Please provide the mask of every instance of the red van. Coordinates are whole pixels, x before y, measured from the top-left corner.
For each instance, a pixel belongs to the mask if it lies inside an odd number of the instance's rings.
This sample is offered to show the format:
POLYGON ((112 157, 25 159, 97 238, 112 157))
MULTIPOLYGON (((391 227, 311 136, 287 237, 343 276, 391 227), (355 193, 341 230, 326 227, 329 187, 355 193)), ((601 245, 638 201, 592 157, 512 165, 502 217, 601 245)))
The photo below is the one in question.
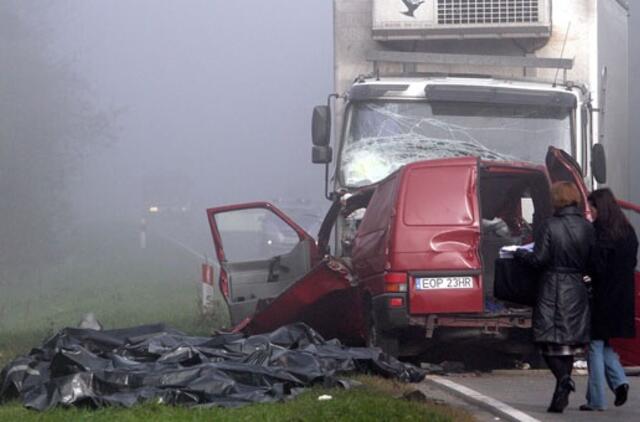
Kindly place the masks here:
POLYGON ((327 337, 336 337, 348 343, 365 343, 379 346, 392 354, 409 355, 446 349, 441 345, 464 345, 474 342, 499 345, 501 349, 516 353, 527 353, 532 312, 528 307, 502 302, 494 298, 494 263, 502 246, 530 243, 542 220, 551 214, 550 183, 567 179, 577 183, 586 200, 586 193, 579 167, 569 155, 550 147, 545 167, 518 162, 486 161, 473 157, 461 157, 416 162, 406 165, 377 184, 341 197, 332 204, 318 233, 317 241, 275 207, 267 203, 253 203, 208 209, 208 214, 220 268, 218 282, 236 329, 254 333, 264 332, 294 321, 305 321, 327 337), (329 246, 341 242, 342 256, 333 256, 329 246), (335 224, 341 218, 352 224, 335 224))

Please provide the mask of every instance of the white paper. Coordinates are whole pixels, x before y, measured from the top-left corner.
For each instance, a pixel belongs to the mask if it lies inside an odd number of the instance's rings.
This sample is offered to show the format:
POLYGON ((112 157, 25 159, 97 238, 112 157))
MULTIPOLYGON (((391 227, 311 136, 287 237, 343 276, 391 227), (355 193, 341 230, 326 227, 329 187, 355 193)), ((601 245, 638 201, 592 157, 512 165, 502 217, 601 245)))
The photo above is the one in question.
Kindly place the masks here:
POLYGON ((504 246, 500 249, 499 254, 499 258, 513 258, 514 253, 519 249, 523 249, 529 252, 533 252, 534 247, 534 243, 530 243, 523 245, 510 245, 504 246))

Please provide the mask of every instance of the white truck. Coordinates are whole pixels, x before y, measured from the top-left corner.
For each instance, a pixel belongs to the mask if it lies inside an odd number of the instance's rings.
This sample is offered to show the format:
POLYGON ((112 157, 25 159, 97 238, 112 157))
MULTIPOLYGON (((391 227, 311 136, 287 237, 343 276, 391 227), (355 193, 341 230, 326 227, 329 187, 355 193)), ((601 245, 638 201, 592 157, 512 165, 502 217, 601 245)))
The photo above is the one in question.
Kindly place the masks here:
MULTIPOLYGON (((582 168, 586 185, 594 188, 594 178, 606 183, 622 198, 630 197, 628 99, 628 4, 618 0, 334 0, 334 22, 335 106, 333 110, 333 131, 336 150, 334 191, 347 190, 376 182, 402 165, 414 160, 468 153, 511 157, 530 162, 543 162, 547 146, 556 146, 571 154, 582 168), (610 168, 605 177, 600 149, 593 154, 593 146, 599 143, 605 147, 610 168), (547 106, 561 103, 562 112, 549 112, 547 106), (452 140, 438 134, 441 130, 449 130, 452 140), (421 146, 417 152, 416 137, 421 146)), ((332 159, 327 136, 314 141, 314 162, 323 163, 332 159)), ((327 109, 317 108, 316 127, 329 125, 327 109)))
POLYGON ((511 242, 531 241, 531 232, 549 210, 540 183, 521 179, 530 169, 517 163, 537 164, 550 180, 575 180, 585 197, 588 190, 607 183, 621 199, 630 197, 630 149, 628 111, 628 4, 621 0, 334 0, 334 29, 335 93, 328 96, 328 104, 314 108, 312 124, 312 162, 326 165, 326 196, 335 202, 359 202, 348 198, 363 196, 362 204, 337 212, 329 247, 322 251, 353 264, 354 283, 367 290, 372 342, 411 355, 409 340, 427 336, 427 343, 488 335, 505 340, 521 336, 531 321, 526 311, 494 299, 494 264, 500 247, 511 242), (390 214, 388 227, 382 224, 378 233, 369 231, 369 221, 378 217, 366 213, 371 190, 376 214, 385 206, 378 193, 413 171, 416 162, 434 161, 433 166, 453 168, 461 163, 447 160, 470 156, 479 158, 477 170, 470 170, 470 181, 461 180, 457 189, 455 179, 424 178, 419 182, 443 187, 402 187, 390 214), (403 204, 406 188, 433 199, 422 202, 422 208, 440 207, 444 225, 418 216, 432 211, 405 211, 408 206, 420 210, 420 203, 403 204), (474 241, 460 235, 467 222, 456 219, 457 207, 468 207, 468 220, 476 219, 474 241), (436 292, 428 282, 444 279, 466 289, 436 292), (415 220, 421 223, 399 240, 397 227, 415 220), (474 289, 485 292, 471 304, 462 296, 474 289), (373 271, 370 256, 385 260, 373 271), (468 286, 461 282, 471 273, 474 282, 468 286), (470 202, 462 200, 465 188, 470 202), (400 276, 390 270, 402 267, 400 276))

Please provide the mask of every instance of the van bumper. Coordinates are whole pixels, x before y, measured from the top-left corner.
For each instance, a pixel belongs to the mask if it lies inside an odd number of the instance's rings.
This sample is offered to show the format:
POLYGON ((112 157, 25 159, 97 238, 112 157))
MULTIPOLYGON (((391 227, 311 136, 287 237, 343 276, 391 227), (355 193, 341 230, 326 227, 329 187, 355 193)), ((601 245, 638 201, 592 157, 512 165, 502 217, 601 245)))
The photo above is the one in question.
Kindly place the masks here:
POLYGON ((387 293, 374 297, 372 300, 372 309, 376 324, 380 330, 387 331, 408 327, 410 323, 410 319, 407 306, 407 297, 406 293, 387 293), (391 306, 392 301, 391 299, 402 299, 402 306, 391 306))

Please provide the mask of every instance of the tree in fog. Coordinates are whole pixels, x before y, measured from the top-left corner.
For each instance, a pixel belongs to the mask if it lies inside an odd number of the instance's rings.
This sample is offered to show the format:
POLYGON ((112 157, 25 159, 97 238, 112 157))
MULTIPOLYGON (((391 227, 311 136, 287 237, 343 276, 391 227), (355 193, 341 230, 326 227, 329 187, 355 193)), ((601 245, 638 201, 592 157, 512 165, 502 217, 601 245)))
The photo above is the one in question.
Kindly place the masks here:
POLYGON ((1 1, 0 6, 0 280, 0 285, 9 281, 14 277, 37 266, 49 265, 62 255, 62 230, 68 219, 65 186, 73 169, 74 161, 91 146, 104 141, 109 121, 106 116, 93 110, 87 90, 65 64, 58 63, 49 55, 45 30, 27 22, 24 16, 39 12, 38 5, 17 1, 1 1))

